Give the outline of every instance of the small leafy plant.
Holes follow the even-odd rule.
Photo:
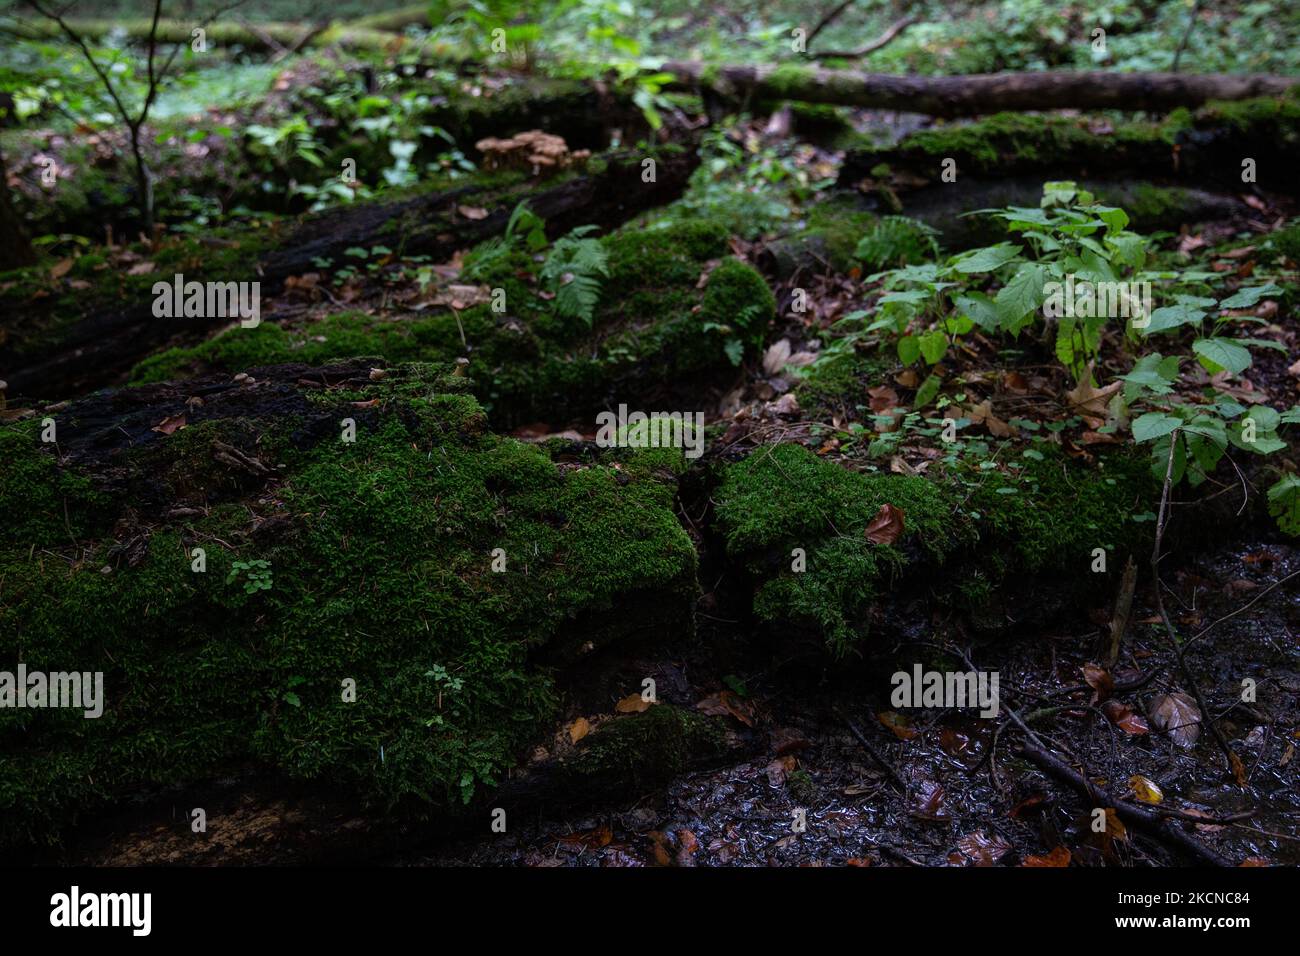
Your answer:
[[[252,595],[262,590],[270,590],[272,586],[272,571],[270,562],[259,559],[247,561],[234,561],[226,579],[226,584],[232,584],[242,580],[242,586],[245,594]]]
[[[601,292],[601,280],[608,277],[608,254],[603,244],[598,239],[586,237],[595,227],[583,226],[555,242],[541,270],[541,279],[556,295],[554,302],[557,314],[566,318],[579,318],[591,327]]]

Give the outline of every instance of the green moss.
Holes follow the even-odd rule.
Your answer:
[[[555,312],[551,301],[540,296],[537,282],[524,280],[538,265],[523,252],[500,255],[481,247],[466,258],[476,282],[506,291],[507,312],[497,313],[486,303],[458,313],[436,312],[416,316],[337,313],[286,329],[266,322],[254,329],[235,328],[199,346],[169,350],[142,362],[131,374],[133,384],[161,381],[197,372],[246,370],[256,365],[290,361],[312,364],[343,357],[372,356],[394,361],[450,362],[468,351],[469,372],[480,400],[503,422],[583,414],[603,406],[614,383],[675,380],[678,376],[724,366],[726,330],[708,328],[710,323],[737,330],[749,345],[758,347],[776,309],[772,294],[757,271],[730,257],[713,268],[703,289],[698,286],[707,263],[726,256],[728,235],[719,225],[702,221],[665,229],[619,233],[606,238],[609,266],[592,326]]]
[[[797,396],[801,408],[812,417],[819,420],[825,416],[838,415],[843,419],[866,402],[867,389],[882,382],[887,374],[896,367],[896,362],[882,350],[878,349],[868,354],[845,352],[828,356],[809,367],[798,387]]]
[[[924,478],[857,473],[818,457],[801,446],[790,444],[760,449],[742,462],[727,468],[715,497],[717,519],[729,554],[744,561],[764,579],[755,596],[755,613],[766,622],[790,621],[819,631],[836,654],[845,654],[867,633],[867,613],[874,602],[907,565],[906,549],[941,563],[969,534],[969,529],[953,518],[957,504],[942,487]],[[865,539],[865,528],[887,502],[905,513],[905,532],[894,545],[875,545]],[[807,570],[793,571],[795,548],[803,549]]]
[[[1186,190],[1175,187],[1162,187],[1144,183],[1139,183],[1126,195],[1123,207],[1128,214],[1135,228],[1142,229],[1151,223],[1165,221],[1170,215],[1188,208],[1188,195]]]
[[[602,726],[584,741],[580,752],[566,768],[575,785],[606,786],[613,782],[635,788],[664,782],[702,762],[724,752],[723,732],[716,721],[688,710],[668,704],[658,704],[641,713],[620,717]]]
[[[1289,260],[1293,263],[1300,264],[1300,222],[1295,222],[1269,235],[1266,241],[1267,249],[1274,257]]]
[[[854,253],[859,242],[878,220],[875,214],[862,208],[854,197],[841,194],[827,199],[811,207],[808,212],[806,230],[795,240],[816,246],[835,271],[846,272],[856,263]]]
[[[981,539],[990,545],[985,551],[986,570],[996,580],[1010,573],[1066,572],[1086,576],[1094,547],[1102,547],[1112,552],[1127,553],[1146,539],[1152,525],[1132,520],[1134,515],[1148,512],[1159,490],[1152,478],[1149,459],[1134,455],[1114,454],[1102,460],[1094,470],[1078,468],[1058,453],[1045,453],[1042,461],[1026,460],[1019,482],[992,475],[977,484],[970,496],[969,507],[977,517]]]
[[[999,588],[1044,580],[1058,590],[1063,583],[1081,590],[1105,577],[1089,573],[1094,548],[1106,548],[1114,560],[1144,545],[1151,526],[1133,518],[1149,508],[1155,490],[1146,459],[1115,454],[1093,469],[1078,467],[1059,454],[1045,452],[1042,461],[1027,461],[1019,476],[975,469],[928,477],[859,473],[820,458],[800,445],[782,445],[759,449],[743,461],[726,467],[715,495],[717,525],[730,557],[744,562],[755,582],[754,611],[759,620],[773,626],[803,628],[821,636],[836,655],[851,652],[868,636],[872,608],[888,591],[906,584],[927,586],[962,610],[978,612]],[[886,502],[904,512],[904,533],[891,545],[874,545],[865,539],[865,529]],[[803,549],[804,570],[798,570],[796,549]]]
[[[809,67],[792,63],[784,63],[771,72],[764,85],[765,91],[779,97],[799,98],[798,94],[806,93],[815,76],[815,71]]]
[[[1170,134],[1159,123],[1136,121],[1115,122],[1104,136],[1094,131],[1095,121],[1085,117],[1000,113],[976,121],[951,123],[910,134],[894,146],[882,147],[867,141],[855,155],[853,169],[867,170],[883,162],[895,169],[913,169],[923,174],[930,170],[937,180],[941,159],[955,159],[959,175],[999,178],[1046,164],[1081,161],[1109,174],[1118,169],[1144,169],[1168,153],[1163,149],[1151,151],[1152,144],[1168,144]]]
[[[0,844],[53,839],[70,818],[150,787],[189,785],[249,764],[356,793],[375,808],[439,814],[493,785],[555,716],[553,679],[531,659],[540,647],[561,658],[635,634],[688,631],[697,591],[695,550],[674,516],[672,476],[646,469],[621,474],[603,463],[562,471],[539,449],[489,435],[478,404],[421,368],[396,368],[384,382],[357,391],[381,404],[361,410],[340,398],[334,408],[290,401],[282,385],[265,416],[203,419],[167,437],[157,433],[117,455],[110,484],[98,465],[60,466],[22,430],[1,431],[0,502],[21,520],[0,538],[0,657],[37,669],[105,671],[106,712],[96,721],[59,709],[0,711]],[[273,587],[250,594],[227,578],[234,561],[267,560]],[[214,458],[215,441],[228,443],[274,467],[269,483]],[[114,536],[89,537],[87,486],[93,486],[100,533],[122,518]],[[356,444],[339,442],[339,420],[357,420]],[[194,547],[206,550],[207,571],[191,570]],[[492,550],[503,548],[507,570],[494,573]],[[346,680],[356,681],[356,703],[341,698]],[[62,505],[66,496],[77,496],[65,526]]]

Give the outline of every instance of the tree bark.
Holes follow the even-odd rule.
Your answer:
[[[1283,94],[1300,83],[1300,78],[1259,75],[1187,75],[1164,73],[1061,72],[980,74],[954,77],[902,76],[804,66],[713,66],[697,61],[664,63],[663,70],[676,76],[676,88],[706,87],[716,93],[895,110],[951,117],[1006,111],[1069,109],[1108,109],[1167,111],[1179,107],[1195,107],[1211,100],[1231,100]]]

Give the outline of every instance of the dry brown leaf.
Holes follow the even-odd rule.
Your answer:
[[[56,279],[61,278],[69,272],[74,262],[73,258],[65,258],[56,263],[50,270],[50,277]]]
[[[1068,867],[1071,860],[1071,852],[1063,846],[1058,846],[1045,855],[1032,855],[1025,857],[1021,867]]]
[[[788,774],[796,768],[797,764],[796,758],[790,754],[778,758],[770,762],[764,770],[772,787],[778,787],[784,784]]]
[[[1113,689],[1113,678],[1107,670],[1095,664],[1087,663],[1082,669],[1085,682],[1095,691],[1091,700],[1094,704],[1110,695]]]
[[[166,435],[171,435],[176,431],[186,426],[186,418],[184,414],[166,417],[157,425],[151,430]]]
[[[892,409],[899,407],[900,401],[898,394],[891,386],[875,386],[867,390],[870,409],[878,414],[882,414]]]
[[[587,736],[591,729],[589,721],[584,717],[579,717],[568,727],[568,732],[571,743],[575,744],[586,736]]]
[[[1157,730],[1168,732],[1175,743],[1185,749],[1190,749],[1195,743],[1199,735],[1202,716],[1194,699],[1181,691],[1157,696],[1152,701],[1149,708],[1151,723]]]
[[[1079,385],[1064,394],[1072,411],[1081,415],[1104,420],[1107,414],[1107,407],[1111,397],[1123,387],[1124,383],[1120,381],[1113,382],[1103,388],[1096,388],[1092,383],[1091,367],[1089,367]]]
[[[752,706],[730,690],[723,690],[706,697],[696,704],[696,708],[703,713],[713,716],[731,716],[750,727],[754,726],[754,710]]]
[[[895,711],[884,711],[877,714],[879,721],[893,732],[900,740],[911,740],[918,736],[919,732],[912,727],[909,719]]]
[[[619,700],[616,705],[615,710],[619,713],[639,713],[649,709],[653,702],[645,700],[639,692],[634,692]]]
[[[783,338],[769,346],[764,355],[763,364],[765,373],[771,376],[779,374],[785,365],[791,354],[791,345],[788,339]]]
[[[128,275],[136,276],[149,274],[153,272],[155,268],[155,264],[151,261],[142,261],[128,269]]]
[[[484,208],[464,205],[460,205],[457,210],[464,218],[472,220],[480,220],[485,219],[488,215],[488,211]]]
[[[865,530],[865,537],[871,543],[881,545],[891,545],[903,534],[905,526],[905,514],[902,509],[886,502],[880,508],[875,516]]]
[[[1111,723],[1131,735],[1149,734],[1149,727],[1145,719],[1138,715],[1128,706],[1111,698],[1103,703],[1102,710]]]
[[[977,831],[958,838],[957,847],[961,854],[974,866],[992,866],[1011,849],[1011,845],[998,835],[988,836],[982,831]]]

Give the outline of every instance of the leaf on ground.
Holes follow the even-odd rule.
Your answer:
[[[1025,857],[1021,867],[1068,867],[1071,860],[1071,852],[1063,846],[1058,846],[1046,855],[1032,855]]]
[[[1149,726],[1144,718],[1137,714],[1127,705],[1111,698],[1102,704],[1102,711],[1112,724],[1131,735],[1140,735],[1149,733]]]
[[[1093,418],[1104,419],[1107,414],[1107,406],[1112,396],[1123,388],[1124,382],[1116,381],[1100,389],[1092,385],[1091,368],[1085,374],[1083,380],[1073,389],[1066,392],[1065,396],[1072,410],[1079,414]]]
[[[866,539],[873,544],[886,545],[892,544],[903,534],[905,522],[905,514],[903,510],[891,504],[882,504],[876,515],[865,530]]]
[[[1185,749],[1190,749],[1195,743],[1199,735],[1202,716],[1194,699],[1181,692],[1160,695],[1151,701],[1149,712],[1152,726],[1159,731],[1168,732],[1175,743]]]
[[[1095,664],[1087,663],[1082,669],[1085,681],[1094,691],[1092,703],[1096,703],[1100,700],[1109,696],[1113,690],[1113,678],[1107,670]]]
[[[607,824],[591,830],[567,835],[560,838],[559,842],[572,849],[598,849],[606,846],[612,842],[613,836],[611,827]]]
[[[703,699],[696,704],[696,709],[711,716],[726,716],[730,715],[748,727],[754,727],[754,707],[730,690],[722,690]]]
[[[900,399],[897,393],[892,387],[883,385],[869,388],[867,392],[869,399],[869,405],[873,412],[881,414],[900,406]]]
[[[796,768],[797,763],[796,758],[791,755],[785,755],[770,762],[764,770],[772,787],[779,787],[784,784],[788,774]]]
[[[50,270],[50,277],[56,279],[61,278],[69,272],[73,265],[74,261],[72,258],[65,258],[56,263]]]
[[[1011,849],[1012,845],[996,834],[990,837],[982,831],[977,831],[958,838],[957,847],[960,852],[974,866],[992,866]]]
[[[472,220],[481,220],[487,218],[488,212],[485,208],[464,205],[460,205],[457,210],[464,218]]]
[[[182,428],[186,427],[186,416],[183,414],[166,417],[157,425],[151,430],[166,435],[170,435]]]
[[[771,376],[779,374],[784,367],[791,354],[791,345],[788,339],[783,338],[769,346],[764,355],[763,366],[765,373]]]
[[[619,700],[616,705],[615,710],[619,713],[638,713],[643,712],[652,706],[652,702],[644,699],[640,693],[634,692]]]
[[[930,820],[948,820],[950,816],[943,804],[944,798],[944,788],[938,782],[927,780],[922,782],[911,795],[910,802],[910,813],[915,817]]]
[[[1137,799],[1141,802],[1154,805],[1163,802],[1164,797],[1161,789],[1154,781],[1140,774],[1135,774],[1129,778],[1128,783]]]
[[[590,731],[590,723],[585,717],[579,717],[569,725],[568,731],[570,742],[575,744],[586,736]]]
[[[966,415],[975,424],[982,424],[995,437],[1001,438],[1014,436],[1017,432],[1015,428],[998,417],[992,410],[990,401],[986,399],[979,404],[970,406],[964,410]]]
[[[884,711],[877,714],[878,720],[901,740],[911,740],[919,735],[919,731],[913,728],[909,719],[895,711]]]

